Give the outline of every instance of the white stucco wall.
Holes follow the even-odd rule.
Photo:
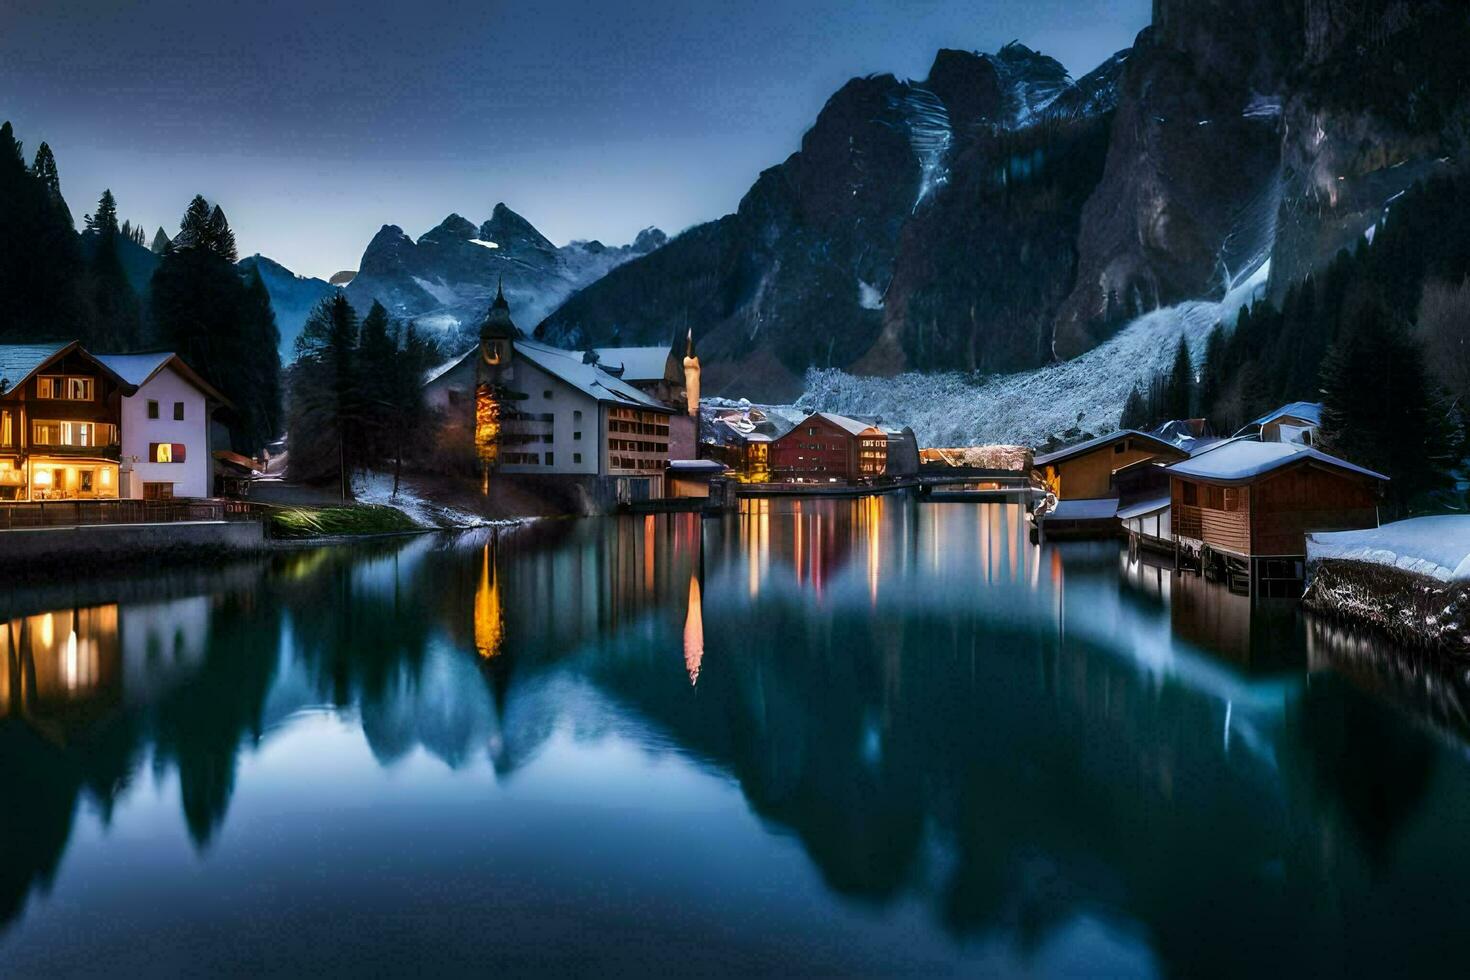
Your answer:
[[[121,449],[124,468],[131,467],[136,475],[127,485],[130,493],[141,497],[144,482],[174,483],[174,497],[207,497],[211,495],[212,462],[208,437],[209,425],[205,395],[169,367],[165,367],[130,396],[123,398],[121,408]],[[150,443],[182,443],[186,448],[184,463],[148,463]],[[159,402],[159,419],[147,418],[147,403],[151,400]],[[174,420],[175,402],[184,402],[184,421]]]
[[[538,442],[520,446],[504,446],[501,452],[516,451],[541,453],[541,465],[502,464],[501,471],[508,473],[576,474],[597,474],[600,462],[599,445],[601,428],[598,402],[581,391],[524,359],[518,357],[512,364],[512,376],[507,386],[528,396],[513,407],[518,411],[532,415],[552,414],[553,443]],[[554,453],[554,466],[545,466],[544,457],[548,449]],[[581,462],[574,462],[574,453],[581,453]],[[578,430],[583,435],[579,441],[573,438]],[[580,421],[574,416],[577,411],[583,412]]]

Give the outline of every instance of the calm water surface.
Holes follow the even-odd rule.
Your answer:
[[[1470,914],[1470,786],[1464,680],[1300,617],[1292,604],[1259,606],[1099,545],[1031,546],[1021,511],[1002,505],[922,504],[896,496],[856,501],[772,502],[719,522],[682,515],[563,523],[499,540],[487,534],[295,553],[222,570],[54,588],[7,588],[0,601],[0,975],[524,972],[1189,974],[1456,971]]]

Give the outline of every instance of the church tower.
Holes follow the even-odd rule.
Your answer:
[[[701,368],[692,337],[692,327],[687,334],[686,352],[683,361],[687,406],[687,411],[690,416],[697,417],[699,412]]]
[[[476,367],[476,387],[474,429],[475,454],[481,469],[482,493],[488,494],[490,472],[498,465],[505,384],[514,378],[514,343],[521,335],[511,318],[502,286],[498,285],[497,294],[480,328],[479,358]]]
[[[513,342],[521,337],[521,333],[511,319],[508,304],[504,296],[502,285],[498,285],[497,294],[480,327],[480,341],[481,363],[478,376],[482,381],[490,374],[497,380],[502,377],[509,379],[513,352]]]

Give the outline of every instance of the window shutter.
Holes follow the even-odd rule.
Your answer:
[[[175,463],[181,463],[185,462],[186,456],[186,445],[176,443],[172,445],[172,461]]]

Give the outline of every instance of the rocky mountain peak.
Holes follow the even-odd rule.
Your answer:
[[[668,242],[668,236],[661,230],[653,226],[649,226],[638,233],[631,246],[633,251],[640,254],[645,254],[661,247]]]
[[[491,217],[480,226],[479,236],[482,240],[495,242],[502,248],[525,247],[554,252],[556,247],[528,221],[500,201],[494,207]]]
[[[463,241],[476,237],[477,229],[475,225],[457,213],[451,213],[438,225],[420,237],[419,244],[427,242],[440,242]]]

